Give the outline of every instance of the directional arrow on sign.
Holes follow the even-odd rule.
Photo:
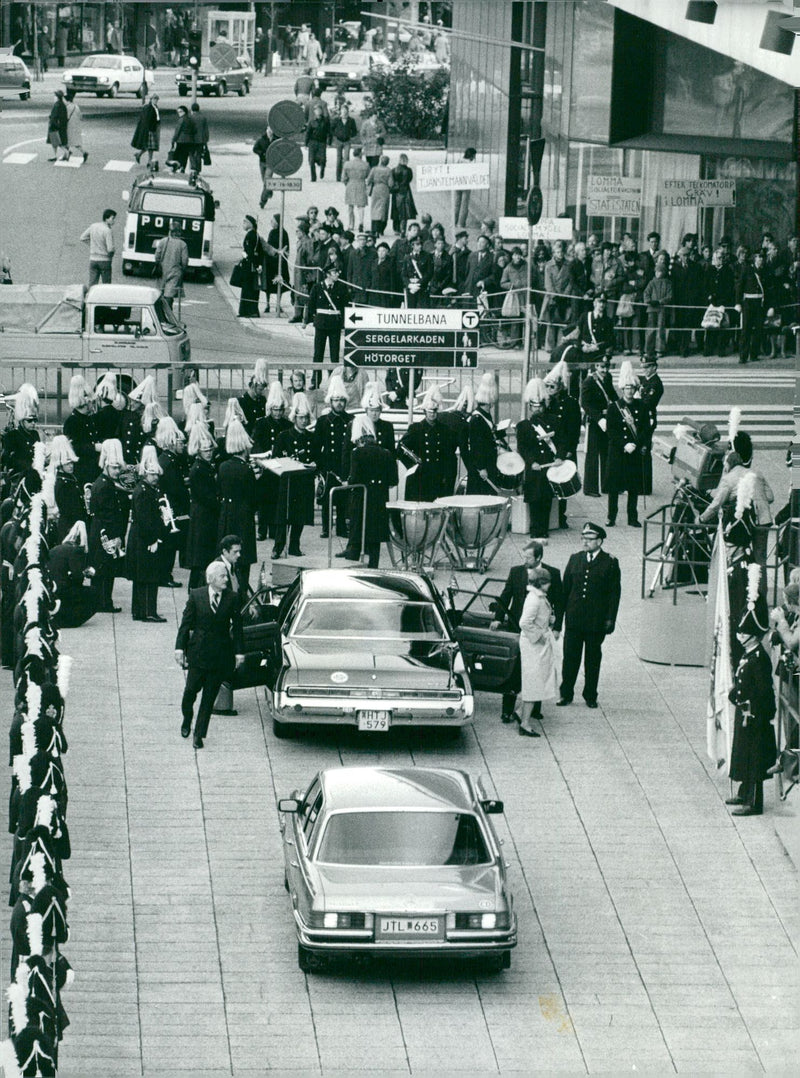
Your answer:
[[[358,316],[354,310],[350,316],[349,321],[354,324],[364,321],[363,317],[359,315]]]

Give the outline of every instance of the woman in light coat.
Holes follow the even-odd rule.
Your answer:
[[[84,150],[82,144],[82,114],[77,102],[73,99],[69,99],[66,106],[67,114],[67,155],[68,159],[76,152],[81,154],[84,162],[88,159],[88,155]]]
[[[371,170],[362,156],[362,147],[356,145],[352,152],[352,157],[343,164],[342,178],[345,184],[345,203],[348,209],[348,228],[354,232],[357,223],[359,231],[363,231],[364,211],[368,201],[366,181]]]
[[[550,573],[540,566],[528,571],[528,592],[520,619],[521,694],[520,721],[519,734],[535,738],[540,736],[530,725],[532,717],[541,718],[541,701],[557,698],[557,672],[553,632],[551,627],[554,621],[553,611],[547,597],[551,581]]]
[[[388,220],[391,197],[391,171],[389,167],[389,157],[385,154],[381,156],[379,164],[373,167],[368,174],[366,184],[370,199],[370,212],[372,233],[377,236],[383,235]]]

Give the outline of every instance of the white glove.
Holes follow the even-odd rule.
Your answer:
[[[634,452],[636,448],[636,444],[631,442],[624,444],[624,451],[629,454]]]
[[[607,428],[607,421],[604,416],[598,420],[597,426],[604,432],[605,432]]]

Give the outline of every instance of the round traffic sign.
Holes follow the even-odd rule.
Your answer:
[[[305,124],[305,118],[303,109],[295,100],[283,100],[272,106],[268,115],[268,124],[276,138],[281,138],[297,134],[304,130]]]
[[[303,161],[302,148],[290,138],[280,138],[270,144],[265,155],[265,166],[278,176],[288,176],[293,174],[301,168]]]
[[[462,312],[462,327],[465,329],[474,329],[478,327],[479,323],[479,316],[477,311],[468,310]]]
[[[530,188],[527,198],[526,207],[526,213],[529,225],[533,227],[538,224],[541,218],[543,206],[543,198],[541,188],[535,185]]]

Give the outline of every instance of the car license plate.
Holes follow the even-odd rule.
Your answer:
[[[390,726],[390,711],[384,711],[362,710],[357,712],[358,729],[361,731],[369,731],[384,732],[389,730]]]
[[[387,917],[382,915],[379,919],[379,935],[384,938],[408,938],[412,937],[425,938],[442,938],[441,918],[435,917],[411,917],[399,915]]]

